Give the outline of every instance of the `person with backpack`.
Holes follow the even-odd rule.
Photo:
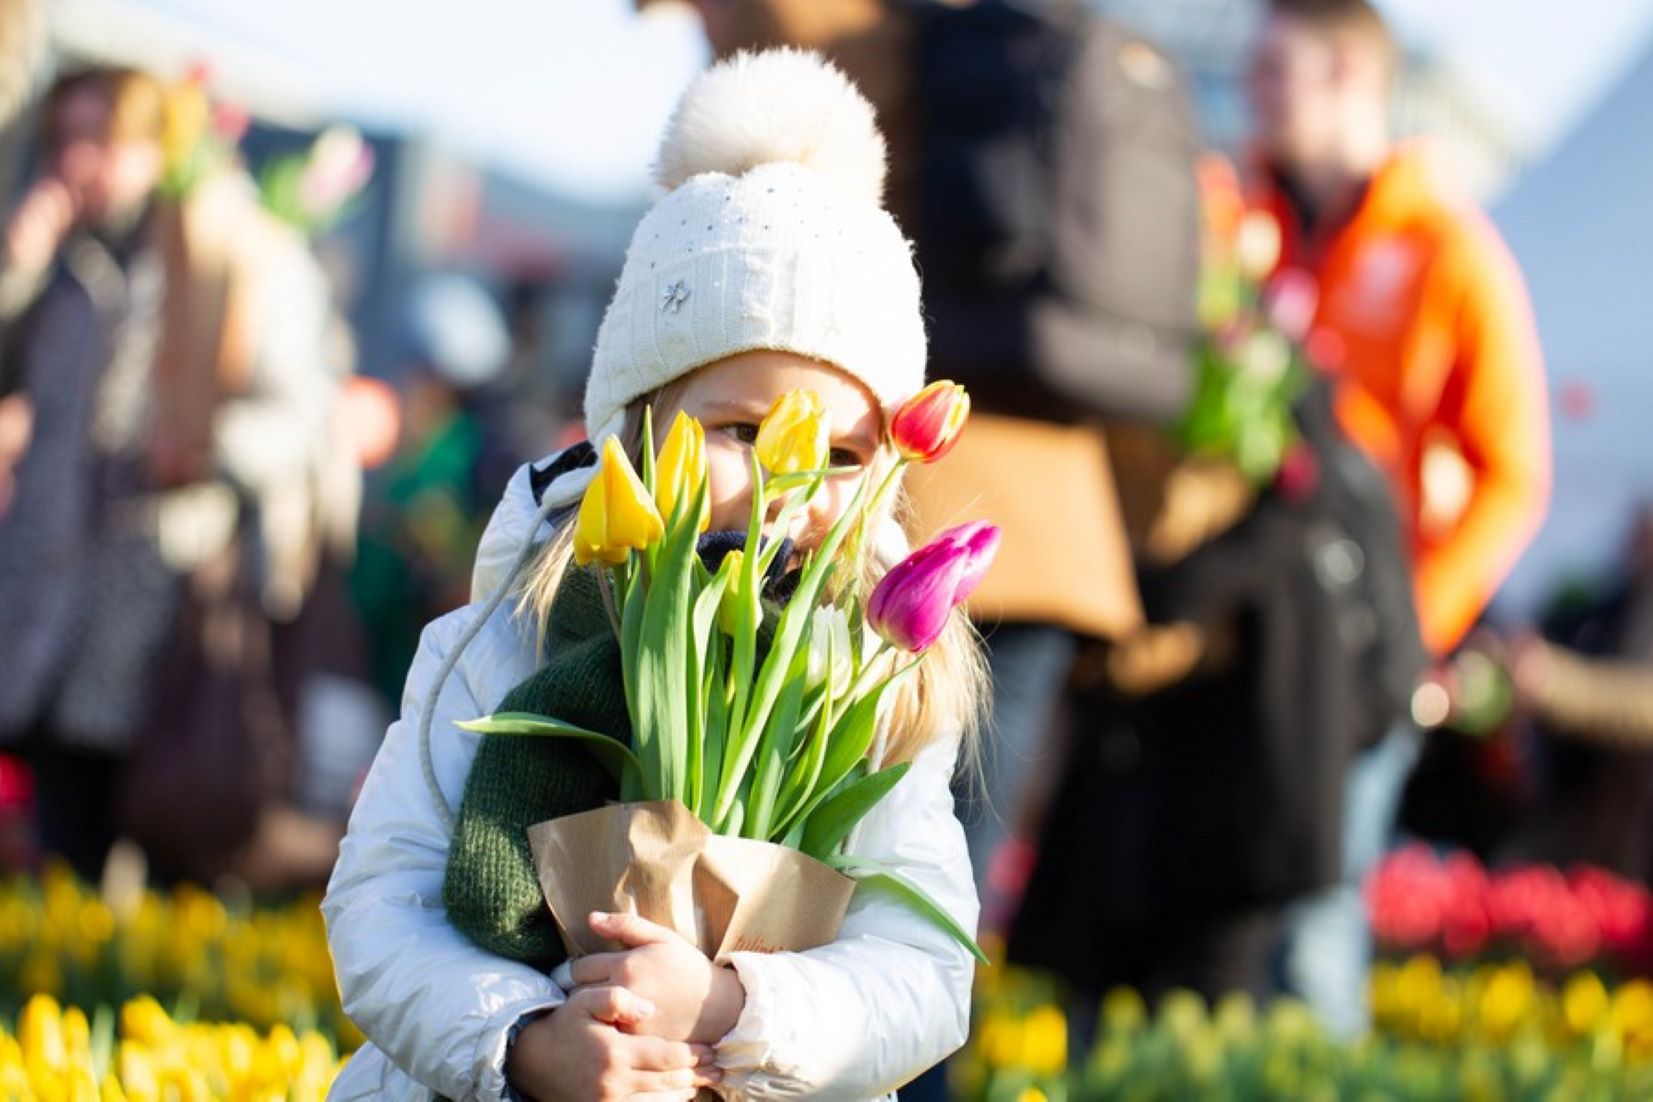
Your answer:
[[[1141,628],[1141,613],[1101,421],[1109,417],[1162,423],[1179,412],[1187,390],[1199,248],[1199,214],[1194,168],[1199,146],[1186,87],[1163,54],[1078,8],[985,0],[965,5],[848,0],[701,0],[697,5],[716,56],[785,43],[820,50],[857,80],[878,111],[890,145],[890,208],[914,237],[936,363],[969,387],[974,405],[971,433],[943,463],[910,481],[920,525],[945,522],[968,511],[991,515],[1004,531],[1000,568],[972,598],[972,613],[985,635],[994,679],[992,743],[984,755],[985,794],[964,812],[987,927],[1006,928],[1017,892],[1014,868],[1031,835],[1025,821],[1032,794],[1055,769],[1052,747],[1070,670],[1085,640],[1123,638]]]
[[[1458,644],[1535,533],[1548,503],[1551,457],[1543,369],[1532,314],[1518,269],[1486,218],[1450,194],[1420,147],[1393,144],[1389,130],[1389,94],[1398,51],[1382,19],[1367,0],[1271,0],[1252,58],[1249,79],[1261,164],[1253,198],[1283,226],[1283,263],[1309,271],[1320,284],[1315,326],[1334,337],[1343,351],[1335,368],[1337,424],[1386,476],[1402,520],[1422,638],[1430,653],[1442,657]],[[1344,883],[1298,917],[1286,954],[1287,980],[1340,1031],[1356,1032],[1366,1017],[1360,991],[1369,942],[1358,884],[1392,832],[1397,802],[1422,740],[1404,723],[1360,758],[1350,773]]]

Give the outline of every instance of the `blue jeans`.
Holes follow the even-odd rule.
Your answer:
[[[1365,878],[1392,845],[1402,791],[1421,750],[1422,734],[1406,722],[1392,727],[1380,742],[1360,754],[1353,763],[1346,782],[1342,881],[1293,905],[1288,912],[1281,956],[1282,980],[1287,991],[1306,1001],[1327,1029],[1343,1038],[1358,1036],[1369,1026],[1366,985],[1372,954],[1372,939],[1362,891]]]

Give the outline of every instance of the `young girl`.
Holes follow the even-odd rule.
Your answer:
[[[410,672],[401,721],[392,726],[365,783],[323,907],[345,1008],[369,1039],[334,1085],[333,1098],[573,1099],[686,1098],[708,1085],[728,1099],[880,1097],[958,1048],[966,1035],[972,960],[946,933],[893,898],[858,892],[834,943],[801,953],[738,953],[716,965],[675,935],[632,916],[590,916],[596,931],[627,950],[582,958],[556,975],[482,947],[456,930],[443,890],[455,836],[454,817],[482,738],[454,725],[487,713],[553,656],[542,649],[554,599],[569,569],[574,506],[591,476],[591,448],[580,447],[515,475],[478,549],[471,605],[428,626]],[[815,390],[831,415],[832,465],[849,468],[784,532],[806,551],[829,529],[863,479],[888,462],[887,415],[923,385],[925,343],[917,280],[908,245],[881,204],[884,147],[866,101],[840,74],[809,54],[781,51],[738,57],[701,76],[678,108],[658,158],[666,193],[639,225],[598,337],[585,403],[591,441],[615,435],[636,453],[646,405],[662,430],[680,408],[705,424],[714,533],[745,527],[751,492],[748,450],[771,403],[793,389]],[[983,681],[973,635],[958,615],[886,716],[885,759],[913,766],[852,839],[852,851],[891,865],[924,887],[964,928],[974,928],[978,902],[949,787],[961,750],[969,750]],[[865,575],[880,573],[906,551],[898,527],[885,516]]]

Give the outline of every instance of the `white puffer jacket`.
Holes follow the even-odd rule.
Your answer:
[[[328,1097],[335,1099],[499,1099],[505,1096],[504,1055],[510,1028],[527,1012],[560,1004],[565,993],[546,976],[529,966],[493,955],[470,943],[448,923],[441,896],[450,836],[422,773],[418,714],[439,668],[510,568],[538,513],[526,465],[515,474],[482,539],[473,579],[473,604],[429,624],[409,674],[401,719],[391,726],[365,782],[322,907],[345,1010],[371,1041],[348,1062]],[[891,1091],[958,1048],[966,1034],[973,961],[948,935],[892,898],[861,891],[854,899],[835,943],[803,953],[736,954],[733,962],[746,990],[746,1009],[717,1049],[726,1099],[870,1099]],[[854,851],[896,867],[925,888],[964,928],[975,929],[977,903],[962,831],[954,817],[950,783],[958,747],[955,740],[926,748],[897,788],[868,816],[850,844]],[[458,729],[453,722],[485,714],[534,669],[534,639],[506,602],[473,639],[440,692],[431,735],[435,771],[450,806],[457,808],[479,736]]]

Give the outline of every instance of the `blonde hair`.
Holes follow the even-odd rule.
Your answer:
[[[914,673],[894,689],[881,720],[883,731],[880,765],[910,761],[933,742],[956,734],[960,741],[960,763],[969,777],[979,775],[981,735],[990,698],[990,681],[978,634],[962,610],[954,610],[938,641],[927,651]],[[536,639],[543,641],[557,593],[572,562],[574,510],[568,511],[527,571],[517,605],[517,614],[532,623]],[[680,378],[628,407],[621,443],[635,463],[642,451],[643,407],[652,404],[658,413],[677,408],[685,380]],[[876,583],[895,563],[884,561],[872,539],[866,553],[861,554],[855,583],[858,597],[865,603]],[[905,500],[899,488],[884,516],[870,518],[869,529],[875,533],[888,518],[905,516]]]

